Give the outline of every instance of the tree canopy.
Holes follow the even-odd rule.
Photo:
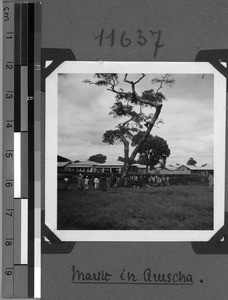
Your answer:
[[[145,142],[141,148],[139,152],[139,156],[138,163],[145,164],[146,166],[146,171],[148,171],[148,167],[151,169],[153,169],[155,165],[159,163],[159,162],[163,163],[164,166],[167,158],[170,154],[170,150],[168,146],[167,141],[162,138],[158,136],[153,136],[150,134]],[[146,133],[147,132],[140,131],[142,132],[139,132],[133,137],[132,142],[133,146],[137,144]]]
[[[90,156],[88,159],[88,161],[91,161],[99,163],[105,163],[107,158],[105,155],[101,154],[97,154]]]
[[[195,161],[194,158],[191,157],[187,162],[187,165],[191,165],[195,166],[197,163],[196,159]]]

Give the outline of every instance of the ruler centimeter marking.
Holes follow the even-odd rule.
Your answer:
[[[34,224],[34,163],[34,4],[30,3],[28,7],[28,69],[28,99],[33,99],[28,101],[28,200],[28,222],[29,226],[28,231],[28,240],[29,244],[28,249],[28,296],[33,298],[34,292]]]
[[[24,2],[3,2],[3,114],[3,236],[3,264],[2,291],[3,297],[12,298],[33,298],[41,296],[41,239],[40,227],[41,201],[41,180],[39,175],[41,166],[40,127],[40,68],[34,67],[40,64],[40,24],[41,2]],[[39,159],[36,163],[34,158]]]

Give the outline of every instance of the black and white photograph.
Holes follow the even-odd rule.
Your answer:
[[[151,72],[103,72],[73,73],[61,72],[57,73],[57,154],[56,158],[57,174],[57,231],[121,231],[134,232],[138,231],[203,232],[213,231],[215,227],[215,161],[215,79],[214,73],[196,71],[177,73],[173,67],[173,72],[153,72],[153,67]],[[224,176],[220,173],[220,179]]]

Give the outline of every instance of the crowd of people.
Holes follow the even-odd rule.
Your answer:
[[[119,187],[120,177],[113,174],[110,176],[84,176],[81,174],[79,174],[76,179],[77,189],[79,191],[84,191],[82,190],[88,191],[89,187],[93,186],[96,190],[107,191],[107,187]],[[156,176],[158,175],[148,177],[143,175],[131,175],[126,177],[123,182],[122,187],[128,187],[139,188],[146,187],[148,188],[160,186],[169,186],[169,177],[164,175],[162,176]],[[71,188],[70,186],[72,182],[72,178],[65,176],[64,179],[64,189],[67,190]]]
[[[157,175],[131,174],[129,175],[120,182],[121,179],[120,174],[112,174],[99,174],[81,175],[83,174],[75,175],[67,175],[59,177],[59,189],[69,190],[71,187],[76,185],[78,191],[87,191],[92,188],[96,190],[107,191],[107,188],[117,187],[134,188],[148,188],[170,186],[170,179],[168,175]],[[197,175],[193,176],[176,176],[171,178],[171,185],[179,185],[198,184],[209,185],[209,187],[213,188],[214,182],[213,174],[210,174],[206,176],[201,176]]]
[[[155,175],[156,176],[151,175],[150,177],[141,175],[141,176],[136,175],[136,176],[133,175],[126,178],[125,179],[124,186],[127,187],[132,187],[137,188],[146,187],[148,188],[162,186],[168,186],[169,184],[169,177],[164,175],[163,176],[159,176]]]

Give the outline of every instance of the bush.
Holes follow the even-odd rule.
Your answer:
[[[169,179],[170,185],[191,185],[189,184],[198,185],[208,185],[208,176],[202,175],[184,175],[180,176],[170,176],[170,181]]]

